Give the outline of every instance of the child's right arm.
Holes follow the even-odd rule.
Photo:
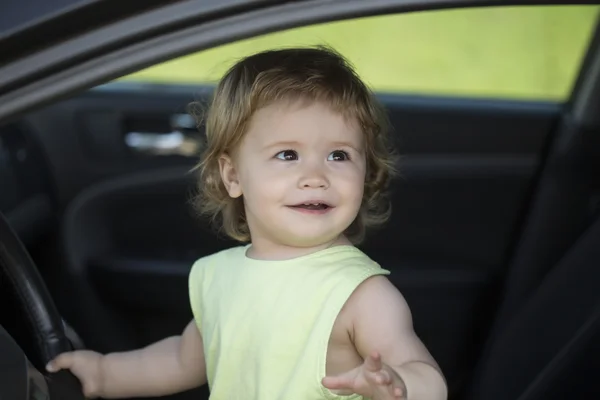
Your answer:
[[[181,335],[167,338],[138,350],[102,355],[92,351],[77,351],[61,354],[47,366],[52,373],[62,369],[69,369],[81,381],[85,397],[121,398],[151,396],[162,396],[188,390],[205,384],[207,380],[202,337],[193,319]]]

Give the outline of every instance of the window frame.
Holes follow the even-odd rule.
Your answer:
[[[307,0],[295,2],[231,1],[224,3],[222,12],[206,13],[207,2],[202,0],[190,0],[155,8],[148,11],[81,32],[39,51],[27,54],[0,67],[0,77],[5,77],[0,83],[0,120],[18,116],[36,107],[66,96],[101,84],[127,74],[180,56],[244,38],[284,29],[324,22],[378,15],[450,8],[466,7],[530,5],[572,4],[564,1],[541,1],[527,0],[502,2],[491,0],[391,0],[332,0],[325,2],[318,0]],[[186,15],[186,24],[179,25],[173,22],[173,12],[184,6],[192,11]],[[600,4],[600,0],[580,2],[582,4]],[[135,25],[141,20],[147,23],[142,27]]]

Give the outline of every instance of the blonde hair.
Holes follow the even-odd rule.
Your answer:
[[[366,229],[382,224],[389,216],[391,206],[386,191],[394,170],[394,157],[388,143],[389,127],[385,112],[346,60],[333,50],[322,46],[303,48],[293,48],[261,52],[241,60],[228,70],[216,88],[206,118],[206,147],[197,168],[200,174],[198,194],[194,200],[195,207],[203,215],[207,215],[227,236],[242,242],[250,241],[250,234],[245,215],[243,198],[230,198],[220,176],[219,159],[223,154],[231,154],[242,139],[247,130],[251,118],[259,109],[280,101],[318,101],[327,104],[346,118],[357,122],[365,134],[366,172],[363,201],[357,217],[344,233],[355,245],[364,239]],[[191,111],[200,126],[203,115],[198,103],[193,103]]]

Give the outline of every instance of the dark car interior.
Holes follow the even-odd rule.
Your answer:
[[[416,330],[444,371],[453,400],[536,400],[600,398],[596,377],[600,367],[600,116],[600,30],[595,31],[570,98],[565,103],[379,94],[387,109],[402,156],[400,178],[393,184],[393,217],[382,230],[373,233],[360,248],[391,272],[390,280],[402,291],[412,310]],[[71,344],[105,353],[138,348],[170,335],[179,334],[191,317],[187,289],[187,275],[195,259],[237,244],[215,234],[193,211],[189,201],[194,192],[196,155],[147,152],[126,139],[143,132],[158,136],[179,132],[194,144],[203,134],[186,115],[189,102],[210,96],[212,86],[150,85],[141,90],[134,83],[114,82],[79,92],[0,123],[0,209],[31,256],[66,327]],[[28,355],[23,313],[11,306],[10,282],[0,276],[0,325]],[[208,387],[169,397],[174,400],[208,398]],[[43,371],[40,359],[31,356],[33,365]]]

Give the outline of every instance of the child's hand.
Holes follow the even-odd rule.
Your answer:
[[[103,377],[101,365],[102,355],[92,351],[75,351],[61,354],[49,363],[46,368],[50,372],[54,373],[66,368],[81,381],[85,398],[95,398],[101,395],[103,381]]]
[[[378,353],[374,353],[365,359],[364,363],[359,367],[351,371],[335,377],[325,377],[321,383],[330,390],[345,390],[369,398],[376,400],[397,400],[406,399],[406,387],[404,382],[396,371],[381,361],[381,357]]]

